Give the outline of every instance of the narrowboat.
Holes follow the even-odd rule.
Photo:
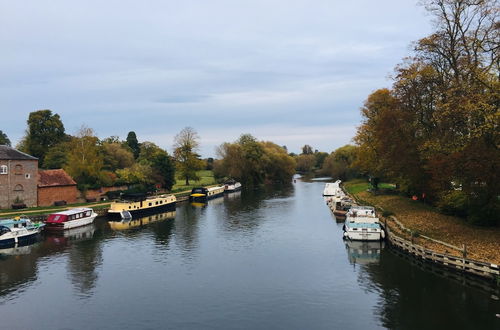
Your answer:
[[[234,180],[229,180],[224,183],[224,192],[229,193],[238,191],[242,189],[242,187],[241,183]]]
[[[218,197],[223,195],[224,193],[225,187],[223,186],[215,186],[217,187],[212,187],[208,188],[202,187],[193,188],[191,193],[188,199],[192,202],[205,202],[209,200],[210,199]]]
[[[0,220],[0,247],[10,247],[14,246],[18,244],[20,245],[27,244],[31,243],[42,230],[45,225],[38,223],[34,223],[30,220],[26,218],[16,218],[12,219],[4,219]]]
[[[97,216],[97,214],[90,208],[76,208],[68,210],[51,214],[50,214],[45,222],[47,230],[65,230],[79,227],[87,225],[92,223]]]
[[[119,221],[128,216],[127,212],[134,218],[147,216],[153,214],[170,211],[174,211],[176,206],[176,197],[173,195],[160,195],[147,197],[143,194],[128,194],[126,195],[122,195],[121,200],[111,202],[111,204],[107,214],[109,220]]]

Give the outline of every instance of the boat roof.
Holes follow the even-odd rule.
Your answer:
[[[379,229],[381,228],[379,223],[373,223],[355,222],[349,222],[348,225],[348,227],[353,228],[362,228],[375,229]]]
[[[224,189],[224,186],[215,186],[217,187],[212,187],[206,189],[209,191],[211,191],[219,189]]]
[[[90,208],[76,208],[72,209],[59,212],[56,212],[52,214],[63,215],[71,215],[77,213],[88,211],[94,211]]]
[[[358,210],[371,210],[375,211],[375,208],[371,206],[352,206],[351,210],[355,211]]]
[[[8,226],[17,223],[30,221],[29,219],[25,218],[20,218],[19,220],[15,219],[0,219],[0,226]]]

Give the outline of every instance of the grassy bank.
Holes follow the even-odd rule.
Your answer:
[[[419,201],[414,201],[407,197],[394,194],[385,194],[375,195],[367,191],[369,185],[365,181],[359,180],[355,180],[344,183],[344,185],[347,191],[368,204],[381,207],[385,210],[394,214],[401,223],[414,232],[460,247],[464,244],[467,246],[468,254],[470,258],[478,260],[497,264],[500,263],[500,250],[499,246],[500,238],[500,228],[486,228],[473,226],[466,223],[463,219],[442,214],[432,206],[426,205]],[[392,185],[385,184],[382,188],[390,188]]]
[[[203,186],[208,186],[216,184],[214,177],[213,172],[209,170],[202,170],[197,172],[197,175],[201,178],[198,181],[190,180],[190,185],[185,185],[185,179],[178,176],[176,178],[176,183],[172,189],[172,193],[176,193],[185,191],[189,191],[193,188]]]

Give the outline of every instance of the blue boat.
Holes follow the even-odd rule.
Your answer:
[[[45,225],[40,223],[34,223],[30,220],[26,218],[16,218],[12,219],[4,219],[0,220],[0,248],[11,247],[15,245],[21,245],[30,244],[42,230]]]

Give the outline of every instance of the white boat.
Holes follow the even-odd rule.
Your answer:
[[[224,192],[229,193],[238,191],[242,189],[242,187],[241,183],[234,180],[229,180],[224,183]]]
[[[375,209],[370,206],[352,206],[346,215],[346,220],[343,228],[344,230],[344,237],[353,240],[371,241],[382,240],[385,238],[385,233],[380,224],[379,218],[376,215]]]
[[[6,219],[0,220],[0,247],[10,247],[18,244],[22,245],[31,242],[42,230],[45,224],[34,223],[30,220],[26,218],[16,218],[14,219]]]
[[[84,226],[92,223],[97,216],[97,214],[90,208],[75,208],[72,209],[55,213],[49,215],[45,223],[48,230],[64,230]]]
[[[379,241],[385,239],[385,234],[382,228],[379,223],[358,222],[350,221],[345,221],[344,228],[344,237],[351,240],[368,241]]]
[[[323,193],[323,196],[336,196],[345,195],[340,186],[341,180],[337,180],[336,182],[332,183],[326,183],[325,186]]]

